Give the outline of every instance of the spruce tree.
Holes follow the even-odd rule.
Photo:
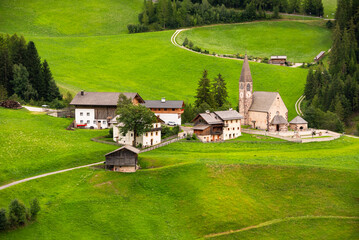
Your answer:
[[[1,208],[0,211],[0,232],[6,230],[8,225],[8,223],[6,215],[6,210],[3,208]]]
[[[11,60],[9,50],[6,43],[5,39],[1,36],[0,37],[0,85],[4,86],[9,95],[13,94],[12,86],[11,86],[12,72],[13,64]]]
[[[329,70],[332,75],[336,75],[337,74],[341,71],[343,64],[345,56],[342,56],[343,52],[342,41],[342,34],[340,28],[338,24],[336,24],[333,34],[333,42],[330,55],[330,63]]]
[[[19,65],[15,64],[13,68],[13,73],[14,75],[11,83],[13,87],[14,93],[16,94],[22,99],[27,102],[31,100],[32,99],[37,99],[37,92],[33,88],[29,82],[29,74],[24,66],[20,64]]]
[[[31,216],[31,220],[34,220],[32,221],[36,220],[38,213],[41,210],[38,199],[36,197],[35,200],[34,198],[30,204],[30,210]]]
[[[227,97],[228,99],[228,94],[226,86],[226,83],[221,74],[217,74],[219,75],[214,79],[213,87],[212,91],[214,96],[214,100],[216,103],[218,107],[222,107],[227,101],[228,103]]]
[[[30,41],[27,46],[26,57],[26,64],[25,66],[29,74],[29,81],[33,88],[37,91],[38,95],[37,99],[34,100],[46,99],[46,87],[44,83],[42,72],[42,65],[36,48],[34,42]]]
[[[56,99],[60,100],[63,98],[62,97],[58,88],[52,76],[52,74],[48,64],[46,60],[45,59],[42,65],[43,86],[44,89],[46,94],[43,96],[46,101],[50,102]]]
[[[213,107],[215,106],[213,95],[211,91],[211,85],[210,80],[208,77],[208,71],[204,69],[202,77],[199,81],[198,83],[197,94],[195,97],[196,99],[195,103],[196,107],[199,107],[201,104],[206,103],[210,106]]]

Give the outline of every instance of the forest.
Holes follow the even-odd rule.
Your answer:
[[[327,69],[322,63],[309,70],[304,94],[307,101],[307,107],[304,114],[306,118],[314,128],[326,128],[341,132],[344,130],[344,124],[348,125],[352,116],[359,112],[359,51],[358,47],[359,39],[359,4],[348,0],[339,0],[336,15],[336,20],[333,35],[333,42],[329,58],[329,66]]]

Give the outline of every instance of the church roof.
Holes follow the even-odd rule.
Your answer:
[[[242,82],[252,82],[252,78],[250,68],[249,66],[247,54],[246,53],[244,60],[241,72],[240,79],[239,81]]]
[[[308,122],[301,117],[300,116],[296,116],[296,117],[288,123],[293,124],[307,124]]]
[[[274,101],[275,101],[276,97],[279,93],[277,92],[273,92],[255,91],[257,92],[253,92],[253,101],[249,111],[268,112]]]
[[[236,111],[234,110],[229,110],[225,111],[216,111],[214,112],[220,119],[225,120],[234,120],[243,119],[243,116]]]
[[[287,120],[281,115],[275,115],[272,120],[271,124],[275,124],[273,125],[280,124],[288,124]]]

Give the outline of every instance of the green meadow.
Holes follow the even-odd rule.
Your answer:
[[[212,26],[208,27],[194,28],[181,32],[177,38],[177,43],[182,44],[186,37],[195,45],[207,50],[211,53],[214,52],[218,54],[235,54],[239,53],[243,55],[246,51],[248,55],[256,57],[269,57],[275,55],[286,55],[291,62],[312,62],[314,57],[321,51],[327,51],[331,45],[331,32],[325,26],[325,22],[320,20],[312,21],[271,21]]]
[[[333,19],[335,18],[335,14],[337,6],[337,0],[322,0],[324,8],[324,18],[327,18],[328,15],[328,18]]]
[[[100,131],[80,130],[70,131],[64,129],[71,123],[72,119],[55,118],[42,114],[33,114],[25,110],[8,110],[0,107],[0,185],[16,180],[53,171],[87,164],[102,161],[104,152],[114,150],[115,146],[99,144],[91,141],[91,138],[104,135],[109,131]]]
[[[344,137],[331,142],[303,144],[291,143],[268,138],[262,139],[245,134],[235,140],[222,143],[178,142],[139,155],[140,170],[131,174],[124,174],[108,171],[101,168],[85,168],[46,177],[19,184],[0,191],[0,207],[6,207],[14,197],[28,203],[34,197],[39,198],[42,209],[37,221],[25,227],[0,234],[0,238],[11,239],[201,239],[210,234],[240,229],[278,219],[282,221],[259,228],[217,237],[213,239],[315,239],[336,239],[335,236],[341,236],[345,239],[357,239],[359,232],[357,227],[359,219],[333,219],[300,217],[307,216],[337,216],[356,217],[359,213],[358,197],[359,139]],[[52,125],[52,132],[70,146],[77,142],[77,149],[71,151],[69,159],[76,156],[77,160],[83,162],[95,162],[104,160],[103,155],[115,147],[97,143],[90,143],[88,138],[104,132],[100,131],[69,131],[63,130],[69,120],[52,118],[42,115],[34,115],[25,111],[5,110],[1,109],[2,117],[7,122],[18,122],[22,119],[30,119],[19,132],[38,131],[32,137],[33,147],[26,152],[17,147],[17,161],[26,163],[31,161],[34,169],[56,168],[53,159],[49,159],[46,165],[42,160],[45,154],[48,158],[60,152],[48,153],[45,142],[37,143],[41,139],[46,139],[48,128],[41,128],[40,125]],[[0,156],[13,155],[15,151],[8,153],[6,148],[1,148]],[[14,161],[12,169],[22,171],[23,166]],[[20,145],[27,146],[27,138],[18,138]],[[63,165],[71,165],[71,163],[59,158]],[[37,151],[38,157],[31,157],[33,151]],[[6,131],[1,127],[1,140]],[[15,124],[7,126],[14,132]],[[55,141],[61,147],[60,141],[51,136]],[[46,123],[40,120],[47,117]],[[300,219],[285,220],[292,217]],[[6,143],[8,149],[12,144]]]

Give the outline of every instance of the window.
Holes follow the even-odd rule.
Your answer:
[[[167,111],[167,109],[165,108],[162,110]]]
[[[151,136],[153,136],[153,132],[151,132]]]
[[[148,133],[146,133],[146,138],[148,135]]]
[[[241,83],[240,88],[243,89],[244,87],[243,83]]]
[[[80,116],[83,116],[83,112],[80,112]]]
[[[106,121],[103,121],[103,124],[106,124]]]
[[[81,125],[83,122],[83,120],[80,120]]]
[[[237,127],[237,130],[239,130],[239,127]]]
[[[228,132],[230,129],[231,128],[228,128]]]
[[[175,111],[174,107],[173,109],[172,107],[172,111]]]
[[[87,124],[90,124],[90,120],[87,120]]]
[[[133,133],[131,133],[131,137],[133,137]]]
[[[96,121],[94,119],[93,124],[96,124]]]
[[[156,132],[156,136],[158,136],[158,132]]]
[[[234,130],[235,130],[234,126],[233,129]]]
[[[87,116],[90,116],[90,112],[87,112]]]
[[[247,87],[247,91],[250,91],[250,84],[248,82]]]

